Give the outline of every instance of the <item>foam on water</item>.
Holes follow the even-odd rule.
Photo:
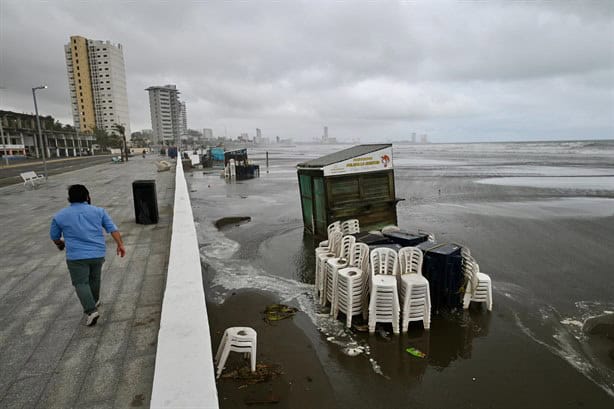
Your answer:
[[[482,179],[476,181],[476,183],[506,186],[516,186],[540,188],[570,189],[573,190],[605,190],[610,191],[614,190],[614,177],[610,176],[580,176],[576,177],[568,176],[560,177],[505,177]]]
[[[468,213],[480,214],[494,216],[514,217],[540,219],[540,220],[547,219],[570,217],[574,218],[581,217],[609,217],[614,215],[614,199],[610,198],[584,197],[570,197],[557,199],[511,202],[466,203],[461,205],[452,203],[443,203],[436,205],[444,211],[452,211],[456,209],[462,209]]]
[[[586,340],[586,336],[582,330],[583,323],[589,318],[607,313],[614,305],[588,301],[581,301],[576,303],[577,313],[572,316],[563,318],[553,306],[538,303],[537,298],[530,294],[527,290],[510,283],[498,283],[498,289],[511,300],[522,303],[512,311],[517,327],[532,340],[563,359],[587,378],[600,387],[610,395],[614,397],[614,373],[599,362],[583,345]]]

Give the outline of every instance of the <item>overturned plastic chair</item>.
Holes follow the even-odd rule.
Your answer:
[[[170,163],[166,161],[162,160],[157,162],[156,163],[157,171],[160,172],[167,171],[171,169],[171,163]]]
[[[217,365],[216,377],[219,378],[225,366],[225,364],[230,352],[238,352],[246,355],[249,354],[250,360],[251,371],[255,373],[256,366],[257,334],[255,330],[249,327],[230,327],[224,331],[222,339],[220,343],[215,357],[215,361]]]
[[[418,247],[404,247],[399,250],[396,268],[396,274],[398,275],[400,283],[400,297],[402,304],[401,332],[406,332],[410,321],[423,321],[423,325],[425,329],[430,329],[431,313],[430,289],[428,280],[422,275],[423,253]]]
[[[338,270],[346,267],[349,265],[351,250],[356,240],[354,236],[346,235],[342,238],[339,256],[337,257],[330,257],[326,259],[324,266],[326,275],[324,288],[326,288],[326,292],[325,296],[321,301],[321,305],[325,306],[326,302],[331,302],[331,307],[330,314],[333,315],[335,300],[335,296],[338,278]]]
[[[400,308],[399,304],[397,280],[394,274],[397,261],[397,252],[389,248],[376,248],[370,251],[370,267],[371,271],[370,284],[370,298],[368,312],[368,321],[369,333],[374,333],[377,322],[387,323],[391,323],[395,334],[399,334],[399,322]]]
[[[359,220],[357,219],[350,219],[343,221],[341,224],[341,228],[342,230],[344,235],[351,234],[359,233],[360,231],[360,227]]]
[[[418,233],[427,235],[427,239],[430,243],[431,242],[435,243],[436,241],[434,233],[422,230],[423,229],[418,229]]]
[[[398,226],[394,225],[389,225],[382,227],[381,232],[384,233],[397,232],[401,230]]]
[[[492,299],[492,283],[490,277],[486,274],[480,272],[478,263],[471,257],[467,261],[463,260],[463,269],[467,283],[463,300],[463,308],[468,309],[471,301],[472,302],[486,303],[488,311],[492,311],[493,300]]]
[[[364,243],[355,243],[351,249],[349,266],[338,271],[336,292],[332,309],[334,318],[337,319],[339,311],[343,312],[346,316],[346,327],[350,329],[353,315],[361,314],[365,309],[364,301],[366,297],[363,295],[367,290],[366,282],[369,276],[369,247]]]

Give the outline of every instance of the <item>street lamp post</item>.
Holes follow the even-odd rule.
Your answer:
[[[36,94],[36,90],[49,88],[45,85],[34,87],[32,89],[33,98],[36,116],[39,138],[39,143],[41,147],[41,151],[43,160],[45,180],[49,179],[48,178],[48,174],[45,153],[45,147],[43,144],[42,132],[40,122],[37,105]]]

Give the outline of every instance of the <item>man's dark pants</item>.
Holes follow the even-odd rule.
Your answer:
[[[85,313],[89,314],[96,310],[95,304],[99,301],[101,271],[105,258],[93,258],[93,259],[67,260],[67,264],[70,274],[72,283],[75,288],[78,297],[83,307]]]

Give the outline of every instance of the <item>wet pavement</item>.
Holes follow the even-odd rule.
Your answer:
[[[0,408],[117,408],[149,406],[153,376],[161,306],[168,260],[174,192],[174,172],[157,173],[154,155],[146,159],[136,158],[124,164],[105,163],[53,176],[36,190],[25,190],[22,183],[0,188],[0,204],[2,219],[0,286]],[[101,317],[95,327],[84,327],[83,313],[70,281],[63,252],[59,253],[49,238],[49,224],[54,213],[67,205],[67,187],[75,182],[88,186],[93,204],[106,208],[123,235],[127,254],[123,259],[116,256],[112,239],[107,237],[107,255],[102,274]],[[156,225],[139,225],[135,223],[131,183],[138,179],[156,179],[160,222]]]
[[[264,165],[264,149],[249,149],[250,158],[261,165],[261,178],[228,184],[215,172],[186,172],[202,251],[204,278],[214,347],[227,324],[257,326],[273,344],[258,345],[266,362],[281,365],[288,375],[260,389],[220,380],[220,407],[244,407],[250,393],[281,392],[280,407],[331,407],[380,408],[409,407],[471,407],[610,408],[614,403],[614,361],[607,355],[614,346],[611,340],[582,333],[581,325],[587,318],[614,312],[614,282],[610,279],[613,253],[609,244],[614,234],[614,145],[556,144],[394,145],[396,196],[407,199],[398,205],[399,224],[403,229],[432,231],[440,242],[459,242],[469,247],[482,268],[494,281],[494,310],[490,313],[478,304],[467,310],[434,315],[430,331],[424,331],[419,323],[411,323],[409,333],[394,337],[389,327],[383,325],[374,336],[344,328],[342,322],[332,320],[313,304],[313,239],[303,231],[295,165],[346,146],[301,146],[269,149],[270,165],[268,174]],[[282,302],[298,307],[301,312],[283,325],[287,333],[261,325],[261,316],[244,310],[258,308],[255,297],[264,309],[267,303]],[[219,218],[250,216],[252,221],[218,230],[214,224]],[[309,353],[310,364],[296,363],[286,344],[300,345],[301,353]],[[315,373],[327,378],[321,389],[308,387]],[[419,359],[404,351],[412,346],[428,354]],[[497,178],[520,178],[517,185],[497,184]],[[575,184],[563,184],[560,177],[574,177]],[[599,184],[587,183],[599,177]]]
[[[54,158],[47,160],[47,169],[48,175],[53,175],[76,170],[91,166],[110,162],[110,155],[98,155],[94,156],[75,157],[61,158]],[[7,167],[3,161],[0,167],[0,187],[19,183],[23,183],[20,173],[29,171],[33,171],[40,175],[44,175],[44,165],[42,160],[30,159],[11,162]]]

